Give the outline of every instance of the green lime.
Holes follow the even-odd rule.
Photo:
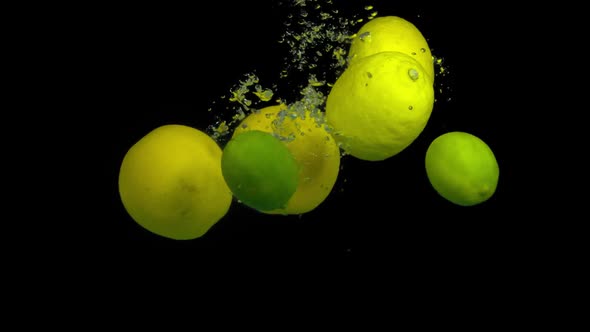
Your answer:
[[[470,206],[482,203],[490,198],[495,192],[499,177],[499,167],[493,152],[486,143],[474,135],[463,132],[450,132],[437,137],[430,145],[426,154],[425,163],[427,176],[434,189],[443,197],[452,203],[463,206]]]
[[[223,177],[234,196],[248,206],[260,211],[269,211],[286,207],[289,200],[297,189],[299,168],[292,154],[283,142],[269,133],[257,130],[251,130],[236,135],[228,142],[223,151],[221,165]]]

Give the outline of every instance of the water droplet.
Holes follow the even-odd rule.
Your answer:
[[[368,78],[372,78],[372,73],[368,72],[367,73]]]
[[[408,108],[409,110],[413,110],[413,106],[410,105]]]
[[[408,70],[408,74],[413,81],[416,81],[419,77],[419,73],[416,69],[412,68]]]
[[[367,38],[370,37],[370,32],[368,31],[366,32],[365,32],[359,35],[358,38],[362,41],[363,41]]]
[[[420,50],[423,54],[424,52],[425,54],[426,50],[425,48],[421,48]]]

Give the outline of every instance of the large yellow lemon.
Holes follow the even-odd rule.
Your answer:
[[[142,138],[129,149],[122,162],[119,175],[119,190],[122,202],[129,215],[141,226],[154,233],[164,237],[180,240],[194,239],[202,236],[228,212],[232,199],[232,195],[222,176],[221,167],[222,150],[212,138],[197,129],[181,125],[164,125],[152,131]]]
[[[382,16],[369,21],[360,28],[352,42],[349,51],[349,64],[351,65],[363,57],[385,51],[396,51],[409,55],[422,65],[428,77],[433,81],[434,77],[434,63],[430,48],[425,38],[417,27],[412,23],[398,16]]]
[[[359,59],[345,70],[337,80],[329,93],[326,104],[326,118],[335,131],[335,138],[341,143],[344,150],[353,156],[363,160],[378,161],[391,157],[402,151],[414,141],[424,129],[431,114],[434,102],[434,91],[433,86],[424,69],[413,57],[399,52],[382,52]]]
[[[319,124],[309,111],[303,111],[297,112],[284,105],[275,105],[255,111],[246,117],[234,132],[233,137],[245,131],[252,130],[258,130],[275,134],[283,140],[299,166],[299,178],[297,188],[284,209],[279,209],[267,212],[273,214],[300,214],[308,212],[316,208],[327,198],[335,183],[339,172],[340,162],[340,153],[339,148],[331,135],[325,130],[324,126]]]

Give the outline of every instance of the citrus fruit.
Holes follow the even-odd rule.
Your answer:
[[[285,208],[266,212],[277,214],[300,214],[308,212],[319,206],[327,197],[331,191],[337,179],[340,165],[340,153],[339,148],[334,139],[321,124],[321,114],[313,114],[308,110],[303,110],[297,115],[296,111],[284,105],[275,105],[258,110],[248,115],[234,131],[234,136],[249,130],[259,130],[271,133],[286,138],[283,142],[292,154],[299,165],[299,176],[297,189],[287,204]]]
[[[221,169],[221,158],[222,150],[212,138],[197,129],[181,125],[164,125],[151,131],[132,146],[125,155],[120,168],[118,183],[121,200],[127,212],[139,225],[160,236],[180,240],[194,239],[202,236],[227,213],[233,197],[222,176]]]
[[[383,16],[370,20],[361,27],[352,41],[349,51],[349,64],[351,65],[363,57],[385,51],[397,51],[409,55],[422,65],[428,77],[433,81],[434,77],[434,64],[432,54],[427,42],[420,30],[412,23],[398,16]]]
[[[344,150],[351,155],[360,159],[374,161],[387,159],[402,151],[416,139],[427,124],[433,108],[434,98],[434,90],[430,80],[426,77],[424,68],[411,56],[398,52],[383,52],[360,58],[346,69],[336,81],[328,96],[326,104],[326,115],[328,123],[334,128],[336,140],[341,143]]]
[[[267,211],[285,207],[287,203],[297,188],[298,174],[298,166],[290,152],[282,142],[271,134],[263,131],[252,130],[235,135],[226,145],[223,151],[221,162],[222,173],[225,180],[235,197],[248,206],[260,211]]]
[[[486,143],[474,135],[463,132],[450,132],[437,137],[430,145],[426,154],[425,163],[427,176],[434,189],[443,197],[453,203],[463,206],[470,206],[482,203],[490,198],[495,193],[499,177],[499,167],[493,152]]]

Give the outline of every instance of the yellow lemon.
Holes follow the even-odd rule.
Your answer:
[[[416,139],[425,127],[433,109],[434,99],[434,90],[430,79],[426,77],[425,69],[411,56],[398,52],[383,52],[360,58],[345,70],[336,81],[328,96],[326,104],[326,118],[335,131],[335,139],[342,143],[342,148],[351,155],[360,159],[374,161],[386,159],[402,151]]]
[[[296,112],[283,105],[275,105],[255,111],[246,117],[234,132],[233,137],[245,131],[252,130],[258,130],[275,134],[282,139],[294,157],[299,166],[298,183],[296,190],[289,200],[285,208],[266,212],[273,214],[301,214],[313,210],[325,200],[331,191],[336,181],[339,172],[340,162],[340,153],[339,148],[331,135],[319,124],[309,111]]]
[[[181,125],[165,125],[155,129],[142,138],[129,149],[122,162],[119,175],[119,190],[122,203],[129,214],[139,225],[160,236],[180,240],[194,239],[202,236],[228,212],[232,199],[232,195],[222,176],[221,165],[222,150],[212,138],[197,129]]]
[[[385,51],[394,51],[404,53],[412,57],[421,64],[429,78],[433,81],[434,77],[434,66],[432,54],[427,42],[419,29],[412,23],[400,17],[394,16],[382,16],[369,21],[360,28],[352,42],[349,51],[349,64],[351,65],[363,57]]]

